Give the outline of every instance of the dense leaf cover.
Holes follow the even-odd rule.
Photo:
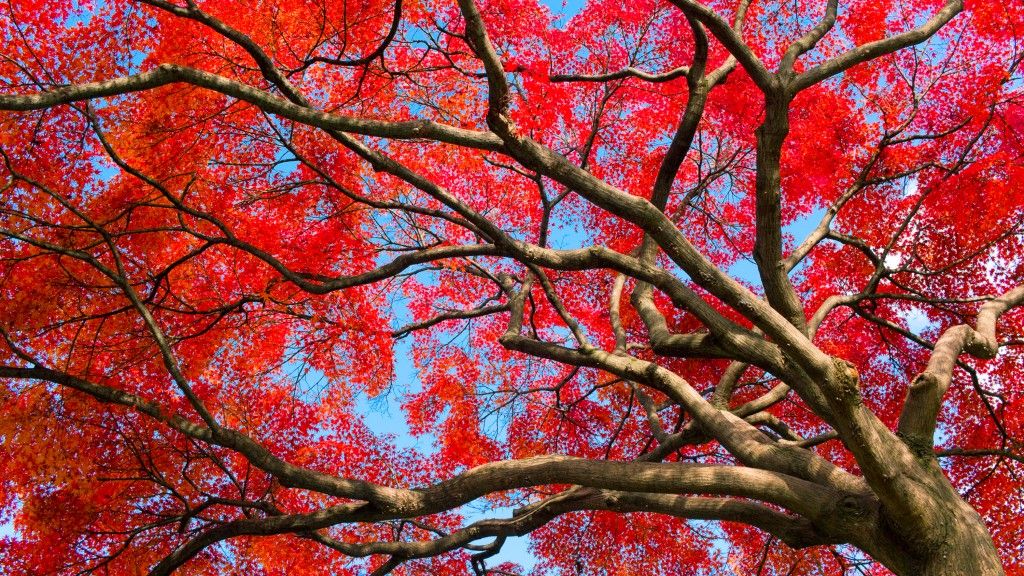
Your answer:
[[[0,574],[163,573],[180,565],[182,574],[692,574],[882,574],[899,567],[813,518],[815,537],[803,541],[771,523],[814,515],[780,495],[731,479],[736,470],[821,480],[749,454],[735,433],[830,462],[876,492],[887,523],[900,516],[872,468],[880,460],[815,371],[828,356],[845,360],[860,374],[856,401],[921,458],[937,462],[958,494],[982,516],[1006,572],[1024,575],[1024,318],[1011,291],[1024,282],[1024,7],[1020,2],[913,0],[843,0],[831,27],[825,2],[597,0],[566,8],[531,0],[367,0],[123,1],[10,0],[0,10],[0,197]],[[903,417],[909,385],[930,382],[934,345],[951,326],[974,325],[984,302],[1008,293],[993,360],[960,355],[933,423],[923,436]],[[710,484],[667,483],[642,489],[589,471],[580,460],[551,472],[501,472],[481,489],[449,480],[547,454],[628,463],[625,477],[640,478],[660,462],[716,465],[678,470],[730,470]],[[506,537],[529,532],[535,567],[491,559]],[[946,11],[949,22],[890,49],[855,50],[927,25]],[[379,431],[380,409],[388,404],[419,442]],[[771,132],[772,107],[787,109],[788,125]],[[653,367],[675,375],[669,387]]]

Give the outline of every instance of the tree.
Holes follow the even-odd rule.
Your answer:
[[[1020,69],[1024,8],[1016,2],[850,0],[815,2],[592,0],[570,17],[537,2],[505,0],[319,2],[315,0],[78,2],[8,1],[0,18],[0,186],[0,432],[4,536],[0,558],[11,574],[110,573],[518,574],[522,569],[493,559],[508,537],[530,534],[541,573],[712,573],[726,561],[737,573],[1024,574],[1024,385],[1024,220],[1024,94]],[[367,401],[397,404],[421,448],[371,430]]]

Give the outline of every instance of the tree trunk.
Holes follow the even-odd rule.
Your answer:
[[[924,529],[919,524],[881,512],[876,522],[875,532],[855,544],[899,576],[1000,576],[1004,574],[1000,559],[987,528],[978,513],[961,499],[945,477],[935,478],[940,472],[936,463],[922,481],[931,485],[934,497],[927,505],[938,512],[939,521]]]
[[[960,575],[983,576],[1002,576],[1004,572],[990,535],[980,516],[969,506],[958,498],[951,501],[939,501],[936,505],[950,507],[949,522],[945,527],[946,533],[940,545],[926,556],[918,574],[922,576],[947,576]]]

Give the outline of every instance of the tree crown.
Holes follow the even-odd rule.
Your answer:
[[[0,506],[12,534],[2,538],[0,558],[13,573],[186,573],[520,574],[522,567],[492,560],[508,537],[530,535],[540,574],[678,573],[682,565],[708,571],[727,561],[737,572],[939,574],[933,559],[953,545],[990,573],[1021,566],[1024,409],[1024,256],[1024,97],[1020,67],[1024,10],[1019,3],[867,0],[804,2],[589,1],[570,17],[539,1],[104,1],[93,3],[9,1],[0,20],[0,470]],[[423,442],[418,449],[373,429],[365,407],[374,398],[388,399]]]

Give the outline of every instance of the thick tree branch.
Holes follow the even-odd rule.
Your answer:
[[[214,91],[254,105],[265,111],[290,120],[327,130],[334,130],[384,138],[408,140],[432,140],[476,149],[496,151],[501,149],[501,140],[492,134],[459,128],[424,120],[389,122],[323,112],[299,105],[243,83],[204,71],[174,64],[162,64],[147,72],[105,81],[61,87],[45,92],[23,95],[0,95],[0,110],[26,111],[43,109],[79,101],[115,96],[152,89],[176,83],[184,83]]]
[[[938,414],[945,394],[951,382],[953,369],[960,355],[965,352],[979,358],[994,358],[998,352],[999,346],[996,330],[996,324],[1000,316],[1015,307],[1024,305],[1024,286],[1020,286],[986,303],[978,314],[976,329],[964,324],[948,328],[936,342],[926,369],[914,379],[909,389],[899,421],[899,434],[914,447],[926,447],[931,448]]]
[[[906,32],[862,45],[799,74],[794,80],[790,89],[795,92],[803,90],[856,65],[925,41],[937,32],[963,9],[963,0],[949,0],[922,25]]]
[[[801,55],[813,49],[816,44],[835,26],[838,8],[838,0],[827,0],[825,15],[820,22],[789,47],[783,55],[779,67],[780,73],[791,74],[795,63]]]
[[[736,22],[731,26],[719,15],[714,12],[711,8],[694,0],[669,0],[676,6],[690,17],[702,23],[737,60],[759,87],[763,90],[771,90],[777,83],[774,76],[743,40],[741,33],[745,9],[738,11]]]

